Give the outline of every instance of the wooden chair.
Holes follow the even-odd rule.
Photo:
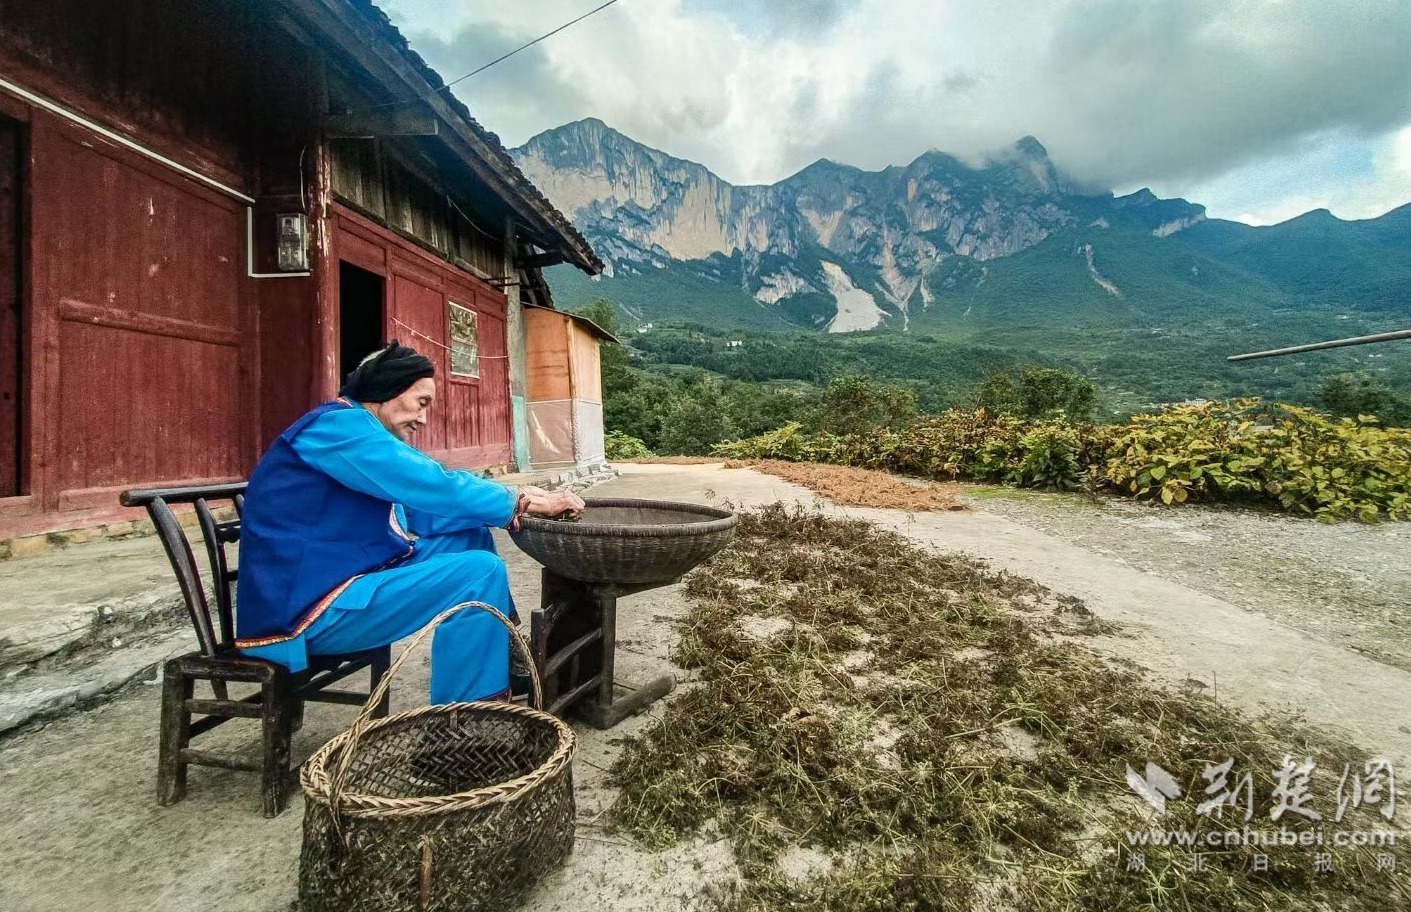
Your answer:
[[[311,657],[308,670],[291,674],[284,666],[242,655],[235,648],[234,590],[239,569],[231,564],[226,548],[239,539],[245,482],[205,486],[135,489],[124,492],[119,499],[124,506],[146,508],[176,575],[200,648],[165,663],[158,772],[158,799],[166,806],[184,799],[188,764],[261,772],[264,816],[275,817],[286,807],[290,785],[290,747],[292,733],[301,725],[304,701],[363,705],[369,694],[326,689],[330,685],[365,668],[370,670],[372,691],[390,665],[390,646],[350,654]],[[192,739],[234,718],[260,719],[262,730],[262,749],[259,761],[190,747]],[[201,529],[216,602],[218,626],[214,626],[202,578],[188,535],[171,508],[173,504],[192,504]],[[230,698],[228,684],[255,684],[260,690],[239,700]],[[235,517],[218,520],[210,502],[232,502]],[[209,682],[215,698],[197,698],[194,684],[198,679]],[[376,715],[386,715],[389,700],[385,696]]]

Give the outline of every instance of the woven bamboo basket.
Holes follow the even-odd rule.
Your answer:
[[[469,601],[441,613],[398,657],[349,730],[331,740],[303,765],[300,781],[306,799],[299,881],[300,912],[471,912],[507,909],[572,851],[575,815],[571,766],[575,745],[573,733],[563,722],[537,709],[498,702],[469,702],[426,706],[374,720],[370,714],[409,654],[444,620],[461,610],[484,609],[510,629],[512,642],[529,668],[532,705],[542,705],[542,689],[526,643],[513,625],[491,606]]]
[[[521,527],[509,534],[518,546],[548,569],[565,578],[588,582],[633,584],[671,582],[720,551],[732,540],[737,517],[730,511],[702,505],[634,499],[589,498],[579,522],[564,522],[529,516],[521,517]]]

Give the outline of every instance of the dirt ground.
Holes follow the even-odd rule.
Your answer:
[[[1173,685],[1196,680],[1244,709],[1302,715],[1396,761],[1411,760],[1411,683],[1406,648],[1393,634],[1407,607],[1406,533],[1401,527],[1329,526],[1210,510],[1156,511],[1124,505],[1097,507],[1072,498],[998,497],[986,489],[969,489],[972,511],[912,515],[893,510],[845,510],[946,550],[961,550],[1080,599],[1118,631],[1092,640],[1095,647],[1146,666]],[[156,806],[154,791],[158,692],[150,685],[133,689],[111,703],[0,744],[0,838],[9,862],[0,871],[0,908],[3,912],[196,910],[284,912],[294,900],[302,805],[297,796],[283,816],[271,821],[260,817],[254,779],[249,773],[193,768],[188,800],[169,809]],[[651,723],[650,713],[604,733],[576,725],[580,747],[575,769],[580,836],[569,865],[547,878],[524,907],[539,912],[689,908],[708,886],[729,879],[733,870],[724,844],[705,839],[661,853],[646,852],[603,830],[599,816],[615,796],[603,780],[621,739]],[[809,491],[754,471],[709,465],[639,465],[589,492],[591,496],[625,496],[756,505],[780,500],[816,500]],[[676,638],[670,622],[685,609],[675,585],[624,599],[620,622],[619,681],[647,678],[670,667],[664,656]],[[347,707],[311,706],[295,752],[304,756],[350,722]],[[538,603],[538,566],[502,539],[516,597],[523,607]],[[426,660],[409,663],[412,675],[394,686],[394,711],[425,700]],[[236,723],[209,737],[254,750],[253,731]]]

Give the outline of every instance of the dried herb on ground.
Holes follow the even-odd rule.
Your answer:
[[[711,900],[722,910],[1103,910],[1403,910],[1411,900],[1411,855],[1403,848],[1318,849],[1335,852],[1331,873],[1315,873],[1313,848],[1281,846],[1211,848],[1197,872],[1188,846],[1129,846],[1124,832],[1241,829],[1242,810],[1213,822],[1194,811],[1204,796],[1203,764],[1235,758],[1231,783],[1250,771],[1259,803],[1251,827],[1303,831],[1313,824],[1291,813],[1271,824],[1268,797],[1286,755],[1320,761],[1314,787],[1331,822],[1331,791],[1345,762],[1360,770],[1366,756],[1296,727],[1253,722],[1197,692],[1164,692],[1130,669],[1113,666],[1076,642],[1076,634],[1102,631],[1081,603],[959,557],[933,554],[866,523],[777,506],[742,514],[736,543],[687,581],[694,602],[675,658],[699,673],[699,682],[672,702],[660,722],[629,744],[613,773],[623,791],[612,812],[617,827],[659,847],[710,828],[730,840],[742,877]],[[1151,761],[1177,776],[1183,795],[1160,819],[1131,792],[1125,770]],[[827,862],[801,874],[779,861],[800,846],[825,854]],[[1366,806],[1331,828],[1376,830],[1385,822]],[[1377,852],[1394,854],[1398,873],[1379,871]],[[1267,854],[1269,871],[1254,872],[1254,855]],[[1130,870],[1140,852],[1145,870]]]
[[[967,509],[957,498],[953,489],[941,488],[926,482],[911,483],[888,472],[816,463],[797,463],[778,460],[750,461],[733,460],[726,463],[726,468],[751,468],[809,488],[840,505],[913,511],[957,511]]]
[[[625,463],[655,465],[691,465],[718,464],[724,461],[724,457],[698,456],[646,456],[611,460],[617,463]]]

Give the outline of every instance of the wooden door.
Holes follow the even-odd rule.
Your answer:
[[[253,464],[259,429],[258,396],[252,395],[258,359],[252,310],[244,305],[244,209],[240,204],[153,163],[95,139],[81,128],[47,117],[30,124],[35,165],[30,178],[35,316],[43,318],[45,407],[44,432],[46,508],[64,511],[108,507],[121,487],[147,483],[242,478]]]
[[[22,494],[21,457],[23,445],[22,382],[23,361],[22,357],[21,262],[22,224],[21,213],[22,189],[22,147],[21,123],[0,116],[0,498]]]

